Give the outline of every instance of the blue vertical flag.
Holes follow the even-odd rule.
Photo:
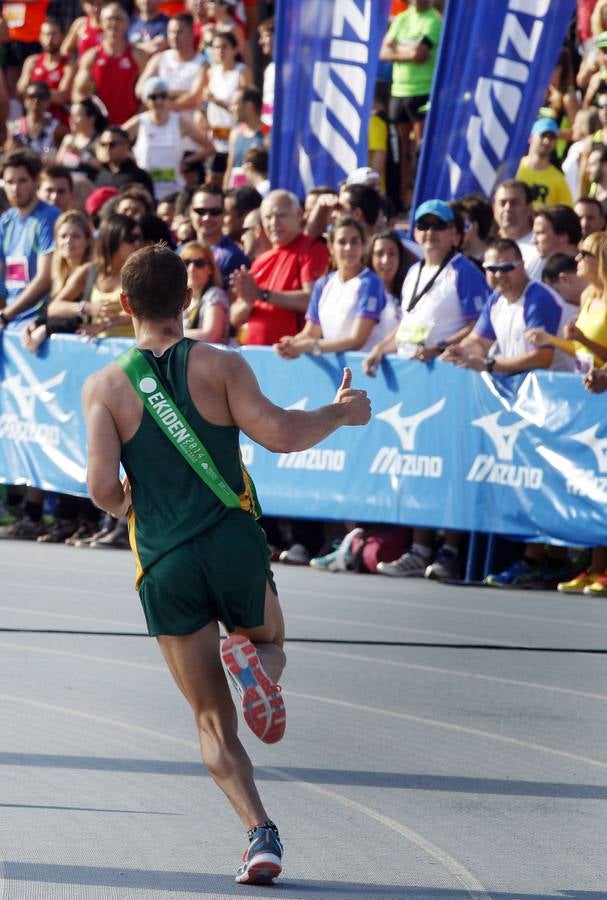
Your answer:
[[[428,198],[452,199],[474,191],[490,196],[497,182],[513,176],[526,149],[530,130],[540,108],[575,8],[575,0],[483,0],[479,3],[448,0],[417,179],[415,187],[414,207]]]
[[[390,0],[278,0],[275,42],[276,82],[270,162],[271,186],[289,189],[301,197],[313,186],[323,184],[335,186],[357,167],[368,164],[367,134],[380,46],[387,26]]]

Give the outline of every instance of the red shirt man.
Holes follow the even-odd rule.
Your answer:
[[[301,230],[301,209],[296,196],[284,190],[271,191],[263,201],[261,209],[262,224],[273,248],[255,259],[250,271],[243,268],[232,274],[231,282],[236,298],[230,309],[231,324],[237,328],[247,323],[245,344],[273,345],[285,334],[295,334],[301,328],[313,285],[328,270],[329,254],[323,241],[303,234]]]
[[[81,101],[95,92],[107,107],[110,125],[121,125],[137,111],[139,102],[135,94],[135,84],[147,58],[141,50],[130,46],[126,38],[129,20],[124,8],[117,3],[110,3],[101,10],[100,19],[103,35],[101,44],[88,50],[81,59],[74,85],[73,98],[74,102]]]

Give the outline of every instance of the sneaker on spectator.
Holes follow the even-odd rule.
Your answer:
[[[603,573],[596,576],[595,580],[590,584],[584,587],[583,592],[584,596],[589,596],[600,597],[607,596],[607,573]]]
[[[545,576],[543,570],[540,566],[531,566],[526,560],[522,559],[512,564],[511,566],[500,573],[488,575],[484,580],[485,585],[498,588],[541,589],[545,587]]]
[[[441,580],[456,580],[460,577],[459,561],[458,554],[442,546],[438,552],[434,562],[427,566],[424,573],[425,578]]]
[[[264,885],[271,884],[276,877],[281,873],[282,869],[281,865],[283,848],[276,830],[265,825],[256,827],[250,839],[249,845],[243,856],[243,862],[236,873],[236,883]]]
[[[339,551],[339,545],[328,553],[322,556],[312,558],[309,563],[310,567],[316,570],[323,571],[336,571],[335,564]]]
[[[391,577],[423,577],[428,567],[428,560],[425,556],[413,551],[408,551],[399,558],[391,562],[377,562],[377,572]]]
[[[35,521],[28,516],[24,516],[13,523],[14,524],[4,526],[0,528],[0,539],[37,540],[37,538],[45,533],[46,529],[44,522],[40,521]]]
[[[130,545],[129,546],[128,530],[126,522],[119,521],[113,530],[100,537],[90,542],[88,546],[93,549],[128,549]]]
[[[44,534],[37,537],[37,542],[50,543],[63,543],[74,531],[76,526],[74,520],[58,519],[48,526]]]
[[[310,559],[310,554],[306,547],[303,544],[295,543],[288,549],[281,552],[279,557],[279,561],[289,565],[298,565],[305,566],[309,565]]]
[[[557,584],[557,591],[569,594],[580,594],[584,593],[585,589],[594,583],[600,576],[596,573],[587,571],[583,571],[568,581],[562,581]]]

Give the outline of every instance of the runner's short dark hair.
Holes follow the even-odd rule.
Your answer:
[[[139,249],[130,255],[122,268],[121,277],[121,285],[136,318],[153,320],[176,319],[181,315],[187,286],[187,269],[181,258],[164,244],[155,244]]]

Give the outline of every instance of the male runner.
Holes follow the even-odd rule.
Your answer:
[[[269,554],[265,536],[253,517],[255,499],[239,454],[239,429],[270,451],[287,452],[309,448],[343,425],[364,425],[370,420],[370,404],[365,392],[350,388],[351,374],[347,368],[334,402],[314,411],[283,410],[262,395],[251,369],[238,353],[221,350],[183,338],[182,313],[191,300],[185,265],[177,255],[160,244],[135,251],[122,269],[122,307],[133,319],[137,344],[154,374],[138,383],[147,390],[146,403],[159,403],[157,387],[163,385],[231,488],[240,496],[240,508],[229,508],[211,491],[161,430],[117,361],[88,378],[82,394],[89,442],[88,487],[94,503],[114,516],[129,514],[129,533],[137,565],[137,584],[150,635],[155,636],[175,681],[192,708],[199,733],[202,756],[210,774],[227,797],[246,828],[250,842],[235,881],[242,883],[269,883],[281,870],[282,847],[275,824],[269,818],[254,784],[252,764],[237,735],[237,718],[220,658],[241,692],[245,719],[256,735],[268,743],[281,739],[286,719],[278,681],[285,664],[283,619],[269,563]],[[220,654],[218,621],[229,633]],[[128,476],[122,484],[119,478],[120,461]]]

